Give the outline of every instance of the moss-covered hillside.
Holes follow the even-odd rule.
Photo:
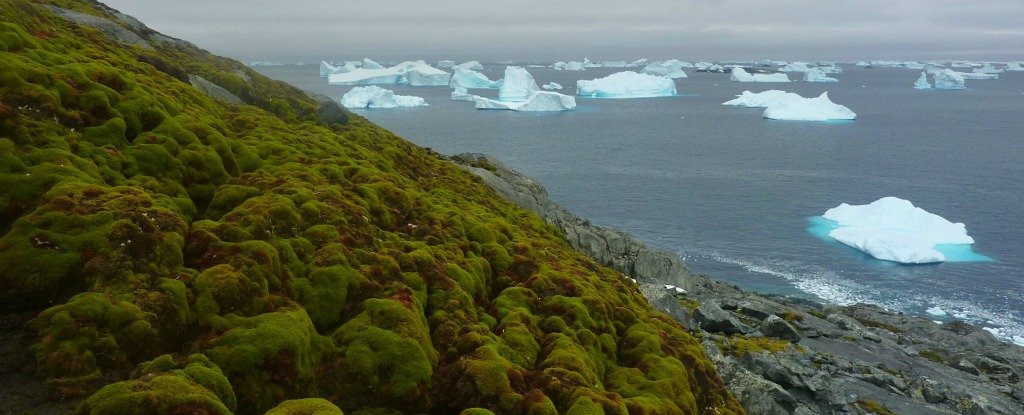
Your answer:
[[[347,413],[600,414],[742,413],[693,338],[669,318],[652,310],[630,281],[573,251],[558,233],[534,215],[501,200],[475,178],[437,156],[355,116],[342,125],[317,116],[317,103],[292,87],[266,79],[236,63],[130,25],[94,3],[66,0],[45,3],[107,18],[142,35],[147,44],[128,46],[97,30],[68,21],[31,1],[0,0],[0,318],[30,314],[25,349],[35,361],[36,379],[78,403],[81,414],[315,414]],[[189,84],[189,75],[199,75],[243,99],[241,106],[214,100]]]

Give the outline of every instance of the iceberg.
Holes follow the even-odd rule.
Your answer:
[[[1018,62],[1010,62],[1006,64],[1005,72],[1006,71],[1024,71],[1024,66],[1022,66],[1022,63]]]
[[[362,68],[365,69],[383,69],[384,67],[380,64],[368,58],[364,58],[362,62]]]
[[[926,308],[926,313],[930,315],[938,317],[942,317],[947,316],[948,313],[944,310],[938,306],[934,306],[927,309]]]
[[[476,109],[508,110],[529,112],[552,111],[561,111],[574,110],[576,106],[576,102],[574,97],[554,92],[546,91],[536,91],[529,96],[525,101],[509,102],[511,101],[493,100],[477,96],[474,97]]]
[[[628,66],[629,64],[624,61],[603,61],[596,64],[598,67],[607,68],[623,68]]]
[[[736,82],[791,82],[787,75],[783,73],[767,74],[751,74],[741,67],[736,67],[732,69],[730,80]]]
[[[698,72],[705,72],[724,73],[725,69],[720,65],[712,63],[706,62],[699,62],[693,65]]]
[[[909,201],[894,197],[886,197],[866,205],[851,205],[844,203],[825,212],[823,218],[836,222],[839,227],[829,232],[828,236],[842,243],[860,250],[878,259],[908,264],[918,264],[944,262],[947,258],[934,247],[947,244],[966,245],[974,244],[974,240],[969,236],[963,223],[953,223],[938,215],[933,214],[915,206]]]
[[[562,90],[563,86],[557,83],[553,82],[549,82],[549,83],[542,86],[543,89],[548,90]]]
[[[845,106],[833,103],[829,98],[826,91],[818,97],[814,98],[788,99],[778,100],[771,103],[765,110],[763,114],[764,118],[779,120],[808,121],[851,120],[856,119],[856,114]]]
[[[332,73],[334,73],[335,67],[329,63],[325,61],[321,61],[319,68],[319,76],[324,78],[328,77]]]
[[[966,80],[992,80],[999,79],[999,75],[992,73],[984,73],[972,72],[968,73],[962,72],[957,72]]]
[[[778,69],[781,72],[806,72],[810,69],[806,63],[802,62],[792,62]]]
[[[420,97],[397,95],[392,91],[375,86],[367,86],[365,87],[357,87],[344,94],[341,101],[343,106],[347,108],[389,108],[427,106],[424,99]]]
[[[642,73],[674,79],[683,78],[687,78],[687,74],[682,69],[683,67],[690,66],[685,62],[683,62],[673,59],[662,62],[654,62],[647,65],[642,69]]]
[[[553,64],[552,67],[554,70],[575,71],[579,71],[584,70],[587,65],[588,61],[585,60],[584,62],[579,62],[575,61],[565,62],[560,61]]]
[[[926,72],[922,72],[920,76],[914,84],[914,89],[931,89],[932,87],[928,80]]]
[[[810,68],[808,71],[804,72],[804,80],[807,82],[838,82],[838,79],[829,77],[826,73],[819,68]]]
[[[481,63],[477,61],[469,61],[454,66],[455,69],[459,68],[478,71],[484,69]]]
[[[478,96],[469,94],[467,89],[464,87],[456,86],[451,93],[451,99],[457,101],[465,101],[474,102]]]
[[[531,74],[526,69],[516,66],[507,66],[505,71],[503,80],[499,92],[499,100],[516,102],[529,100],[533,94],[540,90]]]
[[[609,98],[633,98],[648,97],[671,96],[676,94],[675,82],[670,78],[628,71],[611,74],[606,77],[590,80],[577,80],[577,95],[583,96]]]
[[[987,63],[981,68],[977,68],[973,69],[973,73],[990,74],[997,74],[1005,72],[1003,69],[997,69],[993,67],[991,63]]]
[[[414,86],[441,86],[449,84],[450,74],[430,66],[420,59],[419,61],[409,61],[387,68],[367,69],[364,61],[364,68],[357,68],[345,73],[335,73],[328,76],[328,84],[333,85],[360,85],[383,84],[406,84]]]
[[[449,85],[453,87],[460,86],[466,88],[497,88],[501,86],[502,81],[492,81],[485,75],[479,72],[473,70],[456,67],[454,73],[451,77]]]
[[[965,89],[965,79],[960,72],[957,72],[950,69],[944,69],[935,73],[934,86],[937,89],[951,90],[960,89]]]
[[[769,90],[758,93],[753,93],[750,91],[744,91],[734,99],[723,103],[723,105],[734,106],[741,106],[750,108],[757,107],[767,107],[775,102],[784,100],[803,99],[800,95],[779,90]]]
[[[640,67],[645,66],[648,64],[649,60],[645,58],[644,58],[637,60],[627,65],[630,67]]]
[[[453,68],[456,64],[456,62],[451,60],[441,60],[436,63],[437,68]]]

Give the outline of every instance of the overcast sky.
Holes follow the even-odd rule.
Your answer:
[[[156,30],[191,41],[215,53],[247,61],[261,60],[286,62],[370,58],[382,60],[414,59],[547,60],[591,59],[596,60],[633,60],[639,58],[677,58],[686,60],[771,59],[857,60],[864,59],[937,59],[1024,60],[1024,0],[702,0],[554,0],[489,1],[485,0],[354,0],[350,1],[274,0],[103,0],[109,5],[138,18]]]

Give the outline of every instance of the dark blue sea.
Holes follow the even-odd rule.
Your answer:
[[[807,297],[834,304],[872,303],[941,321],[961,319],[995,329],[1005,339],[1024,334],[1024,72],[1001,74],[1000,80],[968,80],[966,91],[914,90],[912,85],[921,72],[905,69],[861,68],[846,64],[839,83],[731,83],[728,75],[687,71],[689,78],[676,80],[679,96],[641,99],[578,99],[577,111],[545,114],[474,110],[472,102],[450,101],[448,87],[383,86],[397,93],[425,97],[429,107],[355,111],[417,144],[448,154],[478,152],[490,154],[542,182],[556,202],[598,224],[623,229],[654,246],[678,252],[693,270],[755,291]],[[841,203],[865,204],[885,196],[897,196],[953,222],[963,222],[976,242],[972,250],[994,260],[909,266],[880,261],[809,231],[812,218]],[[846,122],[773,121],[762,118],[763,110],[721,106],[743,90],[758,92],[774,88],[814,97],[827,90],[831,99],[856,111],[858,120]],[[255,68],[271,77],[338,99],[352,87],[328,86],[314,65]],[[539,84],[558,81],[572,95],[576,80],[598,78],[623,69],[592,69],[576,72],[527,67]],[[482,71],[492,79],[501,78],[504,66],[492,65]],[[939,318],[924,311],[937,306],[950,314]],[[496,91],[472,90],[480,95],[495,96]]]

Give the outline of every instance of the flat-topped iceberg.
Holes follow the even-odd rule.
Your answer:
[[[773,103],[778,101],[796,99],[803,99],[800,95],[779,90],[769,90],[758,93],[754,93],[750,91],[744,91],[734,99],[723,103],[723,105],[734,106],[741,106],[750,108],[759,107],[767,107]]]
[[[374,86],[368,86],[364,87],[357,87],[344,94],[341,101],[342,105],[348,108],[391,108],[406,107],[427,106],[425,101],[422,97],[397,95],[393,91]]]
[[[826,91],[819,96],[815,98],[785,99],[773,101],[766,109],[763,114],[764,118],[779,120],[808,121],[855,120],[857,115],[845,106],[833,103],[829,98]]]
[[[420,59],[419,61],[407,61],[388,68],[366,68],[366,61],[363,68],[358,68],[345,73],[335,73],[328,76],[328,84],[334,85],[406,84],[416,86],[441,86],[449,84],[450,74],[430,66]]]
[[[950,69],[944,69],[935,73],[934,85],[935,89],[953,90],[958,89],[965,89],[965,79],[960,72],[957,72]]]
[[[730,80],[736,82],[791,82],[787,75],[783,73],[767,74],[759,74],[761,73],[752,74],[748,73],[743,67],[734,67],[731,73]]]
[[[928,80],[926,72],[922,72],[917,80],[914,84],[914,89],[931,89],[932,87]]]
[[[804,80],[807,82],[838,82],[838,79],[829,77],[822,69],[818,68],[810,68],[808,71],[804,72]]]
[[[474,97],[476,109],[483,109],[506,110],[535,112],[548,111],[561,111],[574,110],[576,106],[575,98],[571,96],[549,91],[535,91],[527,100],[514,102],[497,100],[493,100],[477,96]]]
[[[499,100],[512,102],[529,100],[534,94],[540,90],[531,74],[526,69],[516,66],[507,66],[505,70],[504,77],[499,92]]]
[[[968,235],[964,223],[953,223],[938,215],[933,214],[915,206],[909,201],[894,197],[886,197],[866,205],[851,205],[844,203],[825,212],[824,218],[835,222],[838,227],[828,233],[828,236],[842,243],[860,250],[878,259],[908,264],[917,264],[943,262],[947,259],[944,254],[936,249],[936,245],[970,245],[976,241]]]
[[[563,86],[557,83],[553,82],[549,82],[549,83],[542,86],[543,89],[548,90],[562,90]]]
[[[648,97],[671,96],[676,94],[676,89],[674,81],[667,77],[644,74],[628,71],[611,74],[606,77],[590,80],[577,80],[577,95],[583,96],[607,98],[635,98]]]
[[[451,77],[449,85],[453,87],[460,86],[466,88],[497,88],[501,86],[502,81],[492,81],[485,75],[479,72],[473,70],[457,67],[456,66],[454,73]]]

